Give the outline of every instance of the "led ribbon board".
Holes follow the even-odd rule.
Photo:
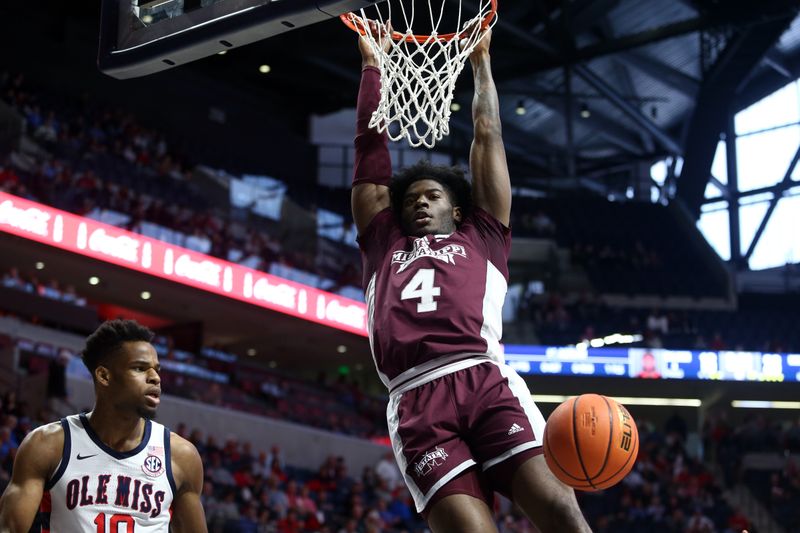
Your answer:
[[[677,350],[634,348],[587,348],[520,345],[504,345],[505,362],[522,374],[608,377],[624,377],[648,379],[686,379],[732,381],[783,382],[800,382],[800,354],[789,354],[758,352]]]
[[[157,240],[8,194],[0,192],[0,231],[38,242],[84,256],[155,276],[188,286],[363,336],[367,336],[365,304],[311,287]]]

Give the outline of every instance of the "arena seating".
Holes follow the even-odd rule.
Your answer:
[[[555,238],[558,244],[571,251],[571,260],[585,269],[594,288],[598,292],[628,295],[645,294],[662,296],[727,297],[727,284],[723,270],[719,266],[719,261],[702,241],[689,233],[691,227],[682,225],[677,212],[673,209],[654,204],[633,202],[611,202],[601,198],[572,196],[568,198],[549,198],[545,199],[515,198],[512,213],[512,225],[515,236]]]
[[[282,464],[265,448],[257,450],[250,444],[233,440],[220,444],[202,434],[200,430],[180,427],[173,428],[194,442],[203,455],[207,480],[203,495],[212,531],[269,531],[268,525],[278,531],[326,531],[321,523],[335,526],[327,531],[345,530],[352,519],[356,531],[422,531],[422,524],[409,506],[409,497],[405,489],[385,486],[372,471],[364,471],[359,479],[348,477],[342,461],[330,457],[317,473]],[[661,431],[645,420],[639,420],[641,447],[635,470],[620,485],[600,493],[579,493],[579,500],[595,531],[703,531],[710,523],[713,531],[723,531],[748,520],[727,506],[708,468],[688,454],[684,445],[686,422],[670,420]],[[170,370],[167,364],[162,372],[165,389],[193,400],[310,424],[319,413],[315,411],[324,401],[329,407],[324,413],[336,412],[336,405],[353,407],[365,399],[344,382],[327,387],[294,381],[264,369],[249,368],[241,373],[253,380],[240,388]],[[706,452],[707,457],[717,457],[722,467],[739,475],[740,464],[729,461],[750,450],[800,450],[800,433],[797,424],[777,434],[763,431],[770,424],[756,419],[726,441],[723,423],[709,423],[706,441],[736,442],[735,452],[726,454],[718,443],[716,453]],[[781,489],[771,507],[776,516],[792,525],[797,482],[796,470],[787,470],[776,479],[760,477],[768,496]],[[6,480],[12,461],[8,456],[33,424],[24,406],[10,407],[17,418],[4,418],[8,431],[0,430],[0,460]],[[61,351],[48,352],[44,345],[4,338],[2,344],[18,343],[21,364],[31,373],[50,369],[49,357]],[[162,353],[162,360],[197,365],[206,357],[224,363],[221,351],[190,355],[170,348],[168,339],[158,337],[154,343]],[[500,531],[530,531],[523,516],[507,501],[498,498],[495,506]],[[304,419],[294,410],[280,410],[280,401],[290,399],[314,416]],[[366,400],[374,410],[368,420],[381,420],[382,399]],[[360,434],[344,422],[328,430]],[[15,405],[13,395],[5,403]],[[760,481],[753,477],[754,488]]]
[[[163,366],[162,379],[172,394],[202,402],[264,416],[293,421],[331,431],[366,438],[384,439],[386,435],[385,412],[385,398],[371,396],[362,392],[356,379],[346,375],[328,376],[321,373],[315,381],[303,380],[238,359],[235,355],[208,346],[196,354],[175,348],[170,337],[157,336],[154,342]],[[14,268],[0,275],[0,293],[5,290],[12,291],[0,306],[0,315],[85,335],[95,328],[99,322],[95,308],[70,289],[57,290],[57,284],[24,277]],[[25,365],[43,371],[64,351],[64,347],[28,338],[16,338],[12,341],[19,347]],[[20,297],[12,293],[21,292],[35,304],[19,308]],[[76,316],[85,320],[76,323]]]
[[[740,531],[750,528],[747,519],[730,507],[722,497],[722,490],[707,467],[687,453],[684,442],[685,434],[680,430],[660,431],[641,419],[638,423],[641,447],[634,471],[615,487],[599,493],[578,493],[580,505],[589,519],[592,530],[598,533],[655,531],[662,532],[707,532]],[[685,423],[670,426],[685,429]],[[743,527],[735,528],[744,521]]]
[[[732,424],[728,412],[713,413],[707,420],[704,429],[704,439],[707,454],[715,458],[721,469],[727,484],[733,486],[738,483],[744,483],[786,531],[800,531],[800,421],[782,423],[772,420],[766,415],[750,415],[742,423]]]
[[[378,476],[374,469],[367,469],[360,476],[352,477],[347,474],[347,466],[341,458],[331,457],[315,472],[294,468],[283,461],[279,449],[269,446],[256,450],[251,443],[232,440],[219,444],[196,429],[188,432],[183,428],[172,428],[194,443],[201,455],[205,468],[205,481],[202,500],[211,533],[265,532],[270,531],[282,533],[322,531],[338,532],[353,522],[359,531],[423,531],[423,524],[415,512],[407,490],[402,485],[393,485]],[[31,419],[25,405],[18,404],[14,392],[2,391],[0,414],[0,491],[4,490],[9,481],[16,450],[24,437],[30,430],[47,421]]]
[[[169,146],[163,134],[139,124],[133,116],[122,111],[88,107],[45,90],[34,90],[26,85],[24,75],[0,77],[0,97],[24,116],[28,133],[44,150],[32,150],[25,157],[0,154],[0,190],[85,216],[109,217],[109,221],[130,230],[151,235],[155,232],[168,236],[176,244],[268,272],[272,264],[285,265],[328,280],[322,288],[335,291],[350,285],[360,285],[360,276],[352,271],[356,258],[336,263],[317,261],[315,255],[282,245],[279,230],[265,219],[242,224],[231,205],[215,208],[192,181],[193,165]],[[348,290],[348,296],[360,295],[360,291]]]
[[[83,102],[71,101],[46,90],[34,90],[19,76],[7,76],[0,90],[4,100],[17,109],[26,119],[28,133],[50,153],[36,160],[31,168],[0,171],[0,188],[84,215],[106,209],[124,215],[126,228],[143,232],[143,225],[154,224],[179,233],[182,245],[195,246],[205,253],[242,262],[267,272],[272,263],[284,264],[330,280],[333,289],[359,284],[359,267],[354,256],[335,265],[282,245],[277,229],[262,220],[264,231],[256,231],[231,218],[231,210],[214,209],[191,179],[193,164],[175,150],[162,133],[144,126],[126,112],[92,107]],[[674,210],[651,204],[609,202],[602,198],[546,199],[516,198],[512,223],[515,237],[534,236],[552,238],[569,251],[573,262],[585,269],[595,290],[604,293],[726,297],[727,279],[698,240],[689,238],[689,228],[681,227]],[[298,199],[312,214],[320,206],[346,214],[347,194],[332,191],[321,196]],[[331,240],[329,246],[341,246]]]
[[[384,439],[386,435],[384,400],[366,395],[360,391],[357,385],[343,377],[333,383],[308,383],[249,365],[239,365],[228,375],[207,370],[202,357],[194,357],[192,361],[175,364],[168,354],[163,354],[161,360],[163,369],[161,375],[164,388],[174,395],[200,402],[276,419],[292,421],[338,433],[373,439]],[[49,368],[51,360],[61,354],[62,350],[26,340],[15,340],[22,356],[22,364],[32,372],[43,371]]]
[[[414,511],[410,496],[395,474],[387,475],[386,465],[379,464],[356,475],[348,475],[347,466],[341,458],[329,457],[315,472],[285,465],[278,448],[261,444],[261,448],[232,438],[222,444],[196,430],[181,426],[173,429],[194,443],[200,452],[205,466],[205,482],[202,499],[211,533],[274,531],[278,532],[349,531],[378,532],[425,531],[424,524]],[[641,450],[634,472],[614,488],[598,493],[578,493],[579,501],[594,531],[601,533],[655,531],[673,532],[734,531],[750,528],[747,518],[727,505],[707,468],[686,453],[680,432],[661,432],[642,420],[640,426]],[[29,418],[24,405],[17,404],[14,393],[6,393],[2,400],[2,426],[0,430],[0,490],[8,483],[15,451],[25,434],[43,421]],[[533,531],[518,510],[507,501],[498,499],[495,508],[499,531],[504,533]],[[797,491],[791,488],[789,480],[781,480],[781,487],[790,497],[773,506],[777,516],[783,510],[796,510]],[[791,483],[797,484],[796,474]]]
[[[800,349],[800,330],[793,326],[800,320],[797,296],[741,294],[738,299],[737,309],[729,311],[636,309],[611,307],[595,296],[586,294],[568,300],[557,293],[550,293],[543,297],[535,296],[520,299],[518,316],[521,323],[533,325],[541,344],[560,346],[617,333],[643,335],[643,341],[639,345],[655,348],[682,349],[730,349],[750,351],[793,352]]]

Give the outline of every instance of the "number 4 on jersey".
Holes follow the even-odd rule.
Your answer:
[[[401,300],[414,299],[420,298],[420,302],[417,305],[417,312],[422,313],[431,312],[437,310],[437,303],[433,298],[441,295],[441,288],[434,286],[434,281],[435,269],[420,269],[411,279],[402,290],[401,295]]]

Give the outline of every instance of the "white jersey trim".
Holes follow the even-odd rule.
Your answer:
[[[418,366],[405,371],[390,382],[390,396],[397,395],[444,376],[472,366],[488,362],[495,362],[488,354],[454,354],[428,361]]]
[[[455,467],[433,485],[420,502],[415,499],[415,504],[417,512],[421,513],[425,508],[430,500],[440,488],[453,479],[459,474],[472,466],[478,464],[472,459],[468,459]]]
[[[399,406],[402,395],[397,395],[390,398],[387,407],[387,419],[389,434],[395,459],[406,483],[406,485],[416,504],[425,499],[425,496],[415,482],[412,477],[408,475],[407,470],[408,465],[403,450],[403,444],[399,434]]]
[[[482,309],[483,321],[480,334],[487,344],[487,353],[493,356],[498,363],[503,361],[500,339],[502,338],[502,310],[507,290],[507,282],[504,276],[491,261],[486,260],[486,272],[485,289]]]
[[[530,449],[539,447],[542,445],[534,441],[530,441],[516,446],[496,457],[484,462],[481,466],[482,470],[485,471],[495,465],[517,454]]]
[[[390,381],[387,375],[381,372],[375,355],[374,342],[374,323],[375,301],[375,288],[377,276],[377,271],[372,276],[365,292],[365,298],[367,305],[367,322],[368,336],[372,357],[379,377],[386,387],[390,387]]]
[[[66,471],[69,464],[69,460],[71,452],[71,433],[68,420],[63,417],[60,421],[64,434],[64,444],[62,450],[62,457],[52,476],[47,482],[44,487],[44,491],[49,491],[59,481]]]

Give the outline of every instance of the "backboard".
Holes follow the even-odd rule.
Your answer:
[[[119,79],[139,77],[164,70],[301,27],[337,17],[341,14],[375,4],[375,0],[103,0],[102,5],[98,66],[102,72]]]

